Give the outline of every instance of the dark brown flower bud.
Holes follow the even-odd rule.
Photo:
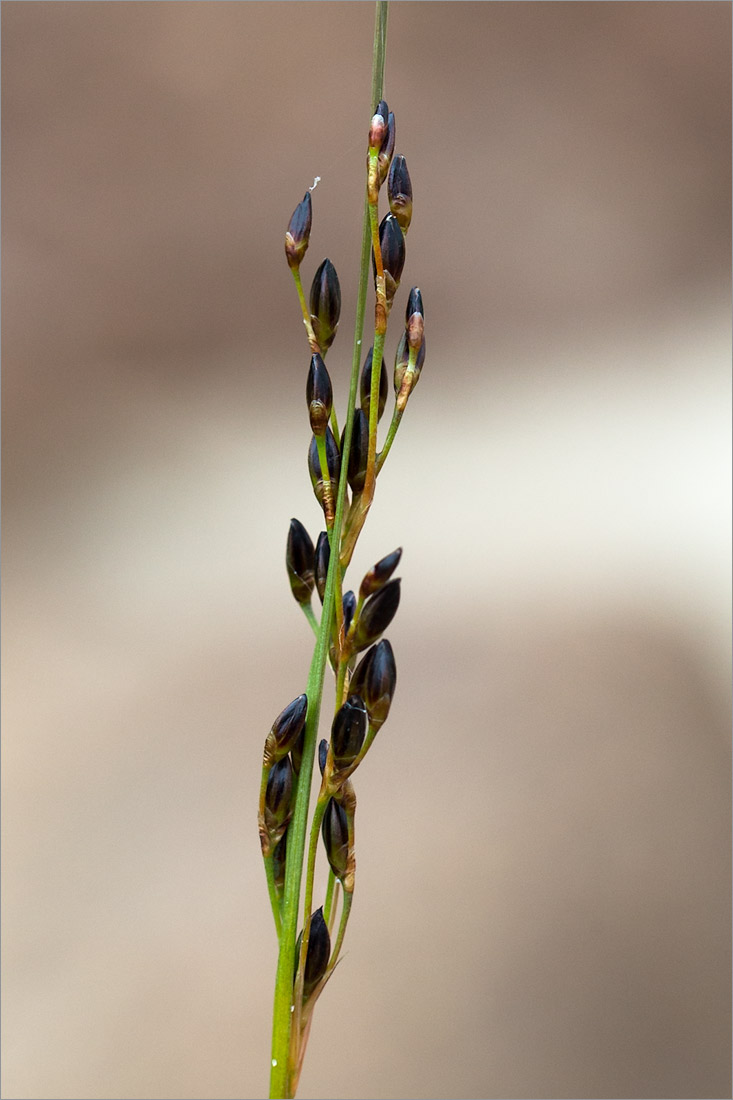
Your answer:
[[[404,234],[407,233],[412,218],[413,198],[412,185],[404,156],[398,155],[393,158],[390,168],[388,179],[388,193],[390,209],[392,213],[397,219]]]
[[[339,321],[341,305],[341,294],[339,281],[335,268],[329,259],[325,259],[317,270],[312,283],[310,294],[310,311],[313,328],[321,352],[325,352],[331,345],[335,336]]]
[[[365,599],[375,593],[389,580],[400,561],[403,548],[399,548],[381,559],[371,568],[362,581],[359,594],[361,599]]]
[[[378,176],[380,187],[387,177],[392,159],[395,146],[396,130],[395,117],[393,113],[389,111],[387,122],[387,129],[382,141],[378,157]]]
[[[290,523],[286,547],[286,566],[292,592],[294,597],[299,604],[309,604],[314,586],[315,580],[314,574],[315,554],[312,541],[306,529],[297,519],[293,518]]]
[[[291,749],[290,754],[295,774],[299,774],[302,763],[302,758],[305,742],[305,729],[304,727],[299,736],[296,740]]]
[[[293,747],[303,732],[305,726],[307,710],[307,695],[303,693],[285,707],[275,720],[266,740],[265,745],[264,766],[271,766],[285,756]]]
[[[386,292],[387,302],[391,304],[399,284],[405,260],[405,251],[404,236],[397,220],[393,214],[387,214],[382,221],[379,228],[380,247],[385,275]],[[376,280],[376,262],[372,255],[373,271]]]
[[[370,724],[375,730],[379,729],[387,718],[396,686],[396,665],[392,648],[388,640],[383,639],[370,651],[372,658],[368,665],[361,694],[368,712]]]
[[[354,638],[354,648],[358,652],[375,642],[389,625],[394,617],[400,601],[400,578],[390,581],[366,601],[360,614]]]
[[[292,815],[293,769],[290,759],[287,755],[271,769],[268,777],[265,796],[265,824],[272,838],[277,838],[282,835],[282,831]]]
[[[355,495],[363,490],[366,477],[369,439],[369,420],[362,408],[355,409],[347,474],[349,484]],[[342,436],[342,449],[343,447],[343,434]]]
[[[408,327],[411,316],[416,313],[424,317],[424,311],[421,293],[419,287],[413,287],[410,291],[405,315],[406,323]]]
[[[318,758],[319,768],[322,776],[324,774],[328,753],[329,743],[325,738],[319,742],[318,751]]]
[[[363,701],[359,696],[351,695],[337,712],[332,725],[331,747],[334,763],[337,770],[345,768],[352,764],[362,746],[367,728],[367,714]]]
[[[275,885],[282,891],[285,879],[286,857],[287,827],[285,832],[273,851],[273,873]]]
[[[331,430],[327,427],[325,437],[327,465],[331,488],[331,498],[333,502],[336,496],[340,466],[340,457],[339,450]],[[313,436],[310,444],[308,458],[309,471],[315,495],[322,507],[324,506],[324,480],[315,436]]]
[[[330,556],[330,545],[327,532],[322,531],[318,537],[315,549],[315,574],[316,586],[321,603],[323,603],[325,592]]]
[[[299,266],[308,248],[312,221],[312,205],[310,192],[306,192],[303,200],[296,208],[291,218],[285,237],[285,250],[289,266],[294,269]]]
[[[329,863],[334,875],[337,879],[342,879],[346,873],[348,864],[349,846],[347,814],[344,809],[333,797],[327,805],[324,815],[321,829],[323,841]]]
[[[342,607],[343,605],[343,626],[344,634],[347,633],[353,617],[357,602],[356,597],[353,591],[348,591],[343,596]]]
[[[311,915],[308,945],[305,963],[303,987],[303,993],[304,1001],[308,998],[325,974],[331,954],[330,936],[323,915],[323,911],[321,907]],[[301,931],[296,945],[294,977],[297,972],[302,936]]]
[[[332,389],[330,377],[322,357],[318,354],[314,354],[311,359],[306,388],[306,396],[310,419],[311,428],[315,436],[324,435],[332,409]]]
[[[395,357],[394,384],[395,393],[399,393],[408,364],[409,350],[407,331],[404,331],[401,336]],[[426,347],[426,340],[424,335],[416,358],[412,388],[416,385],[425,359]]]
[[[373,348],[370,348],[363,366],[360,381],[360,393],[361,407],[368,416],[371,398],[371,386],[372,370]],[[388,384],[386,367],[382,356],[378,402],[378,420],[380,420],[384,411],[388,392]]]

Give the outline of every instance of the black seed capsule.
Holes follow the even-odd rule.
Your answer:
[[[319,742],[318,751],[318,758],[319,768],[322,776],[324,774],[328,752],[329,745],[327,739],[323,739]]]
[[[362,580],[359,594],[361,599],[365,599],[375,593],[387,582],[394,572],[401,558],[402,548],[399,548],[381,559],[372,567]]]
[[[357,652],[365,648],[375,642],[392,621],[399,605],[400,597],[400,578],[390,581],[366,601],[360,615],[354,638],[354,646]]]
[[[382,221],[379,228],[380,248],[385,276],[387,303],[391,303],[398,288],[405,260],[405,251],[404,236],[397,220],[394,215],[388,213]],[[374,276],[376,280],[376,264],[373,255],[372,259]]]
[[[315,576],[316,586],[321,603],[323,603],[327,579],[328,568],[330,559],[330,544],[328,538],[327,532],[323,531],[319,534],[315,549]]]
[[[347,868],[349,850],[347,817],[344,808],[332,798],[328,804],[323,818],[321,832],[329,864],[336,878],[342,879],[346,872]]]
[[[320,907],[311,917],[309,938],[304,971],[303,995],[306,1000],[326,972],[331,952],[330,937],[326,923],[323,917],[323,911]],[[297,972],[297,968],[302,940],[302,931],[296,945],[294,977]]]
[[[294,597],[299,604],[309,604],[315,581],[314,571],[315,565],[315,553],[312,541],[306,529],[297,519],[293,518],[290,524],[286,547],[286,566],[292,592]]]
[[[275,720],[267,739],[266,747],[270,749],[272,761],[279,760],[288,753],[301,735],[305,725],[307,709],[307,695],[303,693],[285,707]]]
[[[335,268],[329,259],[325,259],[317,270],[312,283],[310,294],[310,313],[315,336],[321,351],[325,352],[331,345],[335,336],[339,321],[341,305],[341,294],[339,281]]]
[[[328,371],[320,355],[314,354],[311,359],[306,388],[306,396],[312,432],[317,436],[325,434],[332,407],[332,386]]]
[[[389,114],[389,109],[386,101],[382,99],[378,104],[375,113],[381,116],[385,126],[387,125]]]
[[[353,591],[347,591],[343,597],[343,625],[344,633],[347,633],[353,617],[357,602],[356,597]]]
[[[336,714],[332,726],[331,747],[334,763],[337,769],[346,768],[351,764],[358,754],[363,743],[367,727],[367,713],[362,699],[356,695],[351,695]]]
[[[308,247],[312,221],[312,205],[310,192],[306,192],[303,200],[296,208],[291,218],[285,238],[285,250],[290,268],[297,268],[303,259]]]
[[[373,348],[370,348],[363,366],[360,381],[360,395],[361,407],[368,416],[370,407]],[[382,356],[378,402],[378,420],[381,419],[385,407],[388,391],[388,384],[386,367]]]
[[[368,668],[373,658],[375,647],[371,647],[366,653],[356,667],[352,675],[349,686],[350,693],[358,695],[364,698],[365,685]]]
[[[305,741],[305,730],[304,728],[292,747],[290,754],[294,771],[297,775],[300,772]]]
[[[372,727],[377,731],[387,718],[396,687],[397,673],[393,650],[388,640],[383,639],[370,651],[373,655],[367,668],[362,694]]]
[[[269,831],[273,833],[280,829],[289,821],[291,814],[291,802],[293,786],[293,770],[290,758],[286,756],[271,769],[268,778],[265,797],[265,822]]]
[[[331,496],[334,501],[337,490],[340,465],[339,449],[331,430],[327,427],[325,436],[327,464],[331,485]],[[324,506],[324,482],[322,474],[317,442],[314,435],[310,444],[308,458],[309,472],[316,497],[321,505]]]
[[[369,438],[369,420],[362,408],[355,409],[347,474],[349,485],[354,493],[360,493],[364,487],[367,466]]]
[[[421,293],[418,287],[413,287],[410,292],[406,310],[406,327],[409,323],[410,317],[416,313],[424,316],[423,303]]]
[[[393,158],[390,168],[388,179],[388,193],[390,209],[392,213],[397,219],[402,230],[406,234],[411,221],[413,204],[413,195],[411,181],[404,156],[398,155]]]

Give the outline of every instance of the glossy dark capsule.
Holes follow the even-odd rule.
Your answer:
[[[306,529],[297,519],[293,518],[290,523],[286,547],[286,567],[291,588],[293,595],[299,604],[309,604],[315,583],[315,553],[312,541]]]
[[[368,665],[361,694],[368,712],[370,724],[377,731],[387,718],[396,687],[397,674],[395,658],[391,645],[387,639],[383,639],[371,650],[372,658]]]
[[[343,625],[344,633],[347,633],[352,621],[354,612],[356,608],[357,602],[356,597],[353,591],[347,591],[343,597]]]
[[[387,182],[389,203],[391,212],[397,219],[405,235],[412,219],[413,195],[411,182],[404,155],[398,155],[393,158],[390,168]]]
[[[328,753],[329,743],[325,738],[319,742],[318,751],[318,758],[319,768],[322,776],[324,774]]]
[[[282,828],[289,820],[292,812],[291,805],[293,786],[293,768],[290,758],[286,756],[271,768],[268,778],[265,797],[265,822],[268,829],[272,832]]]
[[[352,675],[349,686],[350,693],[358,695],[363,699],[368,668],[373,658],[375,648],[373,645],[364,655],[361,660],[357,665]]]
[[[304,970],[303,993],[304,999],[308,998],[325,974],[331,954],[330,936],[323,915],[322,907],[311,915],[309,937]],[[297,972],[302,936],[301,931],[296,946],[294,976]]]
[[[378,178],[380,186],[387,177],[392,160],[395,146],[396,134],[396,126],[394,113],[390,112],[388,114],[386,132],[383,138],[378,156]]]
[[[334,763],[337,769],[348,767],[354,760],[362,747],[367,727],[367,713],[362,699],[358,696],[352,694],[337,712],[332,725],[331,736],[331,747]]]
[[[361,407],[368,417],[371,400],[372,363],[373,357],[373,348],[370,348],[363,366],[360,381],[360,399]],[[378,401],[378,421],[382,417],[386,403],[388,391],[388,383],[386,365],[382,356]]]
[[[410,292],[406,310],[406,325],[408,324],[411,316],[416,313],[424,316],[422,297],[419,287],[413,287]]]
[[[284,887],[286,863],[286,853],[287,829],[273,851],[273,873],[275,885],[280,889]]]
[[[325,352],[332,344],[339,323],[341,304],[341,294],[339,281],[335,268],[329,259],[325,259],[316,271],[310,290],[310,311],[313,328],[321,352]]]
[[[271,735],[274,739],[277,755],[281,757],[287,754],[293,747],[304,730],[307,712],[307,697],[304,692],[286,706],[276,719],[271,729]]]
[[[357,652],[366,648],[378,639],[394,618],[400,601],[400,578],[390,581],[366,601],[360,614],[354,638],[354,647]]]
[[[306,192],[303,200],[296,208],[291,218],[285,237],[285,250],[290,268],[298,268],[308,248],[312,222],[312,202],[310,192]]]
[[[319,534],[316,544],[315,551],[315,576],[316,586],[321,603],[323,603],[327,579],[328,570],[330,559],[330,545],[327,532],[323,531]]]
[[[322,822],[321,833],[329,864],[334,875],[338,879],[342,879],[347,870],[349,850],[348,825],[347,816],[345,810],[333,797],[327,805]]]
[[[403,548],[399,548],[378,561],[363,578],[359,591],[360,598],[365,599],[380,589],[391,577],[400,561]]]
[[[395,216],[390,213],[383,218],[379,228],[380,247],[384,271],[390,275],[396,286],[399,284],[405,260],[405,246],[403,233]],[[374,277],[376,278],[376,263],[372,255]]]
[[[315,436],[325,434],[332,408],[332,386],[329,374],[322,357],[318,354],[313,354],[310,363],[306,388],[306,399],[309,412],[311,428]]]

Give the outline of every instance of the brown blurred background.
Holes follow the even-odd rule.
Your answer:
[[[407,264],[386,354],[392,358],[409,285],[424,291],[429,355],[355,559],[353,577],[402,544],[403,604],[390,634],[400,683],[391,718],[358,778],[358,882],[344,960],[317,1010],[301,1097],[717,1097],[730,1096],[730,43],[729,3],[393,3],[390,15],[386,91],[416,193]],[[320,529],[305,467],[307,348],[281,241],[291,211],[318,174],[306,283],[327,254],[342,278],[343,328],[328,358],[343,421],[357,273],[373,23],[372,3],[8,3],[2,4],[4,409],[4,935],[3,1096],[18,1098],[256,1098],[267,1094],[275,944],[254,822],[262,742],[275,714],[305,686],[311,636],[289,593],[282,556],[290,516]]]

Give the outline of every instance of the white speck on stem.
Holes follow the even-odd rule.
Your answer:
[[[277,1067],[278,1064],[277,1059],[272,1059],[272,1066],[273,1068]]]

